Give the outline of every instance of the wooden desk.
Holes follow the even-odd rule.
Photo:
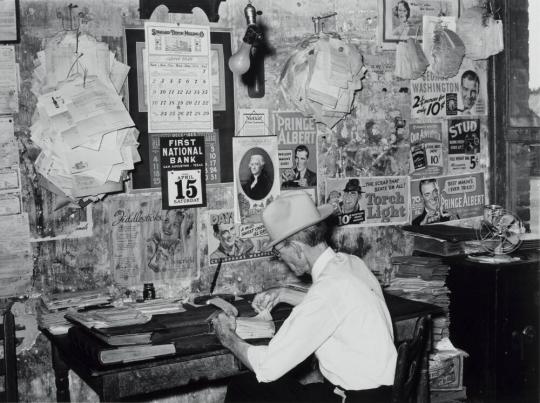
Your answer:
[[[129,397],[176,388],[199,382],[208,382],[233,376],[247,371],[240,361],[226,349],[222,347],[213,335],[200,336],[200,341],[207,347],[207,351],[195,354],[179,354],[173,357],[159,358],[141,362],[115,365],[100,368],[90,365],[71,343],[67,335],[53,335],[46,330],[41,330],[51,342],[53,366],[57,391],[57,401],[70,401],[68,373],[70,368],[99,395],[101,401],[116,401]],[[417,318],[422,316],[443,314],[442,309],[434,305],[417,302],[386,294],[387,305],[393,320],[397,342],[410,338]],[[427,377],[427,367],[424,375]]]

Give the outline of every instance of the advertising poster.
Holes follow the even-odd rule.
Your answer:
[[[442,141],[442,123],[437,122],[435,123],[411,123],[409,127],[411,150],[411,172],[410,176],[414,178],[443,175],[444,165]]]
[[[311,118],[306,117],[299,112],[289,111],[276,111],[274,114],[274,131],[278,138],[278,147],[279,165],[281,189],[294,189],[298,188],[309,189],[315,189],[317,186],[317,159],[316,144],[317,132],[315,120]]]
[[[225,262],[271,256],[271,252],[263,252],[262,250],[269,241],[269,237],[263,224],[235,224],[234,219],[234,209],[222,209],[220,210],[207,210],[207,217],[208,261],[210,265],[218,264],[220,260]]]
[[[143,282],[156,282],[172,280],[190,280],[198,275],[197,268],[197,238],[196,209],[186,209],[162,210],[161,205],[161,198],[155,193],[151,196],[145,197],[141,196],[115,199],[111,202],[110,219],[112,230],[112,260],[114,277],[115,281],[122,285],[134,285]]]
[[[236,222],[244,224],[261,222],[261,214],[265,207],[275,199],[280,194],[279,169],[279,164],[277,156],[277,136],[262,136],[248,137],[233,137],[233,154],[235,197]]]
[[[213,130],[213,109],[212,84],[210,58],[210,30],[209,26],[186,25],[171,23],[145,22],[145,28],[146,48],[147,54],[145,70],[147,83],[148,133],[157,132],[167,133],[195,131],[200,132],[208,132]]]
[[[391,177],[358,177],[334,179],[327,179],[326,183],[325,200],[334,206],[339,226],[351,225],[372,226],[394,225],[408,223],[409,219],[409,185],[407,176],[393,176]]]
[[[457,75],[451,78],[443,79],[436,76],[429,70],[417,80],[411,80],[411,118],[453,117],[474,115],[487,116],[487,65],[485,61],[473,61],[465,58]]]
[[[481,143],[480,136],[480,119],[448,119],[448,173],[453,174],[460,172],[478,170],[480,167],[480,147]]]
[[[484,180],[484,173],[475,173],[464,175],[443,176],[419,180],[415,180],[411,181],[411,205],[412,225],[423,225],[450,221],[479,216],[483,215],[483,208],[486,203]]]
[[[161,173],[162,195],[163,209],[169,209],[206,206],[206,185],[205,162],[205,138],[203,134],[196,136],[180,136],[160,138]]]
[[[219,169],[220,164],[219,141],[219,130],[216,129],[212,132],[204,133],[205,143],[205,162],[206,184],[220,183],[221,179],[221,173]],[[161,168],[160,145],[160,138],[167,137],[171,137],[180,136],[177,134],[149,133],[149,158],[151,162],[150,167],[151,172],[150,177],[152,188],[161,188]],[[181,137],[202,135],[200,133],[182,133]]]

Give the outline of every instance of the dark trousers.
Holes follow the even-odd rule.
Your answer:
[[[300,383],[292,376],[288,374],[273,382],[265,383],[259,383],[252,372],[235,377],[229,383],[225,399],[225,403],[234,403],[238,402],[247,403],[263,402],[268,403],[291,403],[295,402],[316,403],[328,402],[329,403],[341,403],[342,397],[334,393],[334,385],[328,382],[318,383],[312,383],[304,385]],[[391,400],[391,387],[380,387],[382,388],[358,391],[350,391],[344,392],[347,396],[346,403],[389,403]]]

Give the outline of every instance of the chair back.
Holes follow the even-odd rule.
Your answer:
[[[3,322],[0,326],[0,340],[3,340],[4,357],[0,361],[0,376],[4,376],[4,390],[0,394],[0,402],[18,402],[17,366],[15,326],[14,317],[11,311],[11,302],[8,306],[3,308]]]
[[[412,340],[403,341],[399,346],[397,350],[397,360],[393,386],[392,391],[392,403],[410,403],[417,400],[418,395],[427,394],[424,399],[429,399],[428,359],[431,329],[430,325],[431,321],[429,316],[419,317],[416,323],[414,333]]]

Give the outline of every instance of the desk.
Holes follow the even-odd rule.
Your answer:
[[[42,332],[51,342],[53,366],[57,391],[57,401],[70,401],[68,371],[72,370],[98,394],[102,401],[117,401],[128,397],[175,388],[198,382],[207,382],[225,378],[245,372],[245,368],[237,358],[221,346],[214,335],[200,336],[207,347],[207,351],[195,354],[179,354],[173,357],[159,358],[136,363],[122,364],[99,368],[91,366],[71,343],[68,335],[53,335],[43,328]],[[397,342],[410,338],[417,317],[442,314],[443,310],[436,306],[385,294],[386,300],[394,325]],[[424,384],[428,387],[427,370],[426,366]]]

